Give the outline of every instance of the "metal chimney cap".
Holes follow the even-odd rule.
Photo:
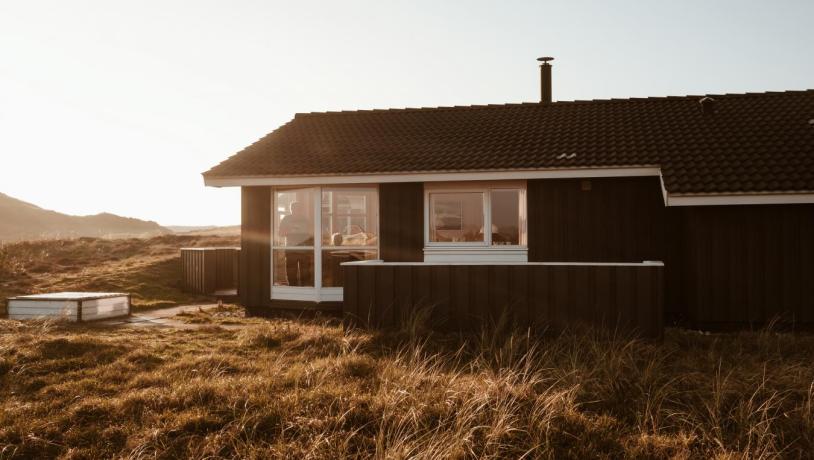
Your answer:
[[[543,62],[544,64],[548,64],[549,62],[554,60],[554,57],[540,57],[536,59],[538,60],[537,61]]]
[[[712,114],[716,112],[717,108],[717,104],[715,99],[709,96],[704,96],[698,101],[704,114]]]

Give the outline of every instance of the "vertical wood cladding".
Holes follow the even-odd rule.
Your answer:
[[[248,307],[262,307],[270,305],[270,254],[271,232],[271,187],[241,187],[241,245],[239,279],[239,297],[242,304]]]
[[[802,204],[798,205],[762,205],[688,207],[683,209],[684,223],[685,270],[683,286],[688,317],[695,323],[702,325],[720,323],[768,323],[777,317],[803,323],[814,323],[814,205]]]
[[[380,221],[380,258],[389,262],[418,262],[423,261],[423,220],[424,216],[423,205],[423,183],[387,183],[379,185]]]
[[[627,177],[623,178],[562,179],[541,179],[527,181],[529,262],[641,262],[647,260],[664,261],[664,281],[665,309],[670,317],[681,316],[684,309],[682,216],[680,209],[665,207],[659,177]]]
[[[665,207],[658,177],[634,177],[630,178],[553,179],[528,180],[528,234],[530,262],[638,262],[657,259],[664,262],[662,300],[668,318],[682,318],[695,325],[766,323],[777,317],[812,324],[814,318],[814,204],[772,205]],[[585,314],[607,313],[597,307],[609,291],[619,305],[608,307],[613,315],[624,301],[636,302],[637,292],[617,289],[642,278],[632,272],[597,269],[582,274],[530,265],[528,273],[517,275],[513,266],[438,266],[414,268],[381,266],[370,272],[357,269],[346,270],[346,283],[358,283],[355,289],[345,290],[345,309],[358,310],[374,306],[380,322],[394,321],[404,312],[416,307],[418,300],[449,305],[445,314],[451,317],[471,316],[472,312],[496,314],[508,303],[517,309],[518,318],[544,318],[553,324]],[[270,188],[245,186],[242,191],[242,245],[239,282],[241,302],[248,306],[270,306]],[[389,262],[419,262],[423,260],[423,183],[392,183],[379,186],[381,258]],[[380,299],[389,299],[393,292],[393,307],[381,307]],[[364,287],[374,282],[373,290]]]
[[[239,248],[181,248],[181,257],[182,275],[185,289],[191,292],[205,294],[213,294],[219,290],[229,290],[236,289],[238,284]]]
[[[724,323],[766,323],[777,317],[807,323],[814,322],[814,242],[814,205],[769,205],[664,207],[658,177],[590,179],[590,190],[584,190],[582,179],[530,180],[528,186],[529,261],[578,261],[639,262],[645,260],[662,260],[665,264],[665,310],[669,317],[687,320],[690,324],[711,326]]]
[[[503,315],[516,326],[555,331],[581,324],[636,332],[649,337],[661,337],[663,329],[663,266],[527,265],[386,265],[345,265],[346,275],[344,310],[347,320],[366,326],[390,328],[398,326],[423,309],[428,313],[428,323],[431,327],[448,330],[478,331],[488,324],[495,324]]]
[[[529,261],[638,262],[645,260],[664,260],[667,213],[662,196],[658,177],[632,177],[628,178],[559,179],[528,180],[528,225]]]

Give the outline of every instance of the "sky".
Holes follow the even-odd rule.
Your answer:
[[[283,124],[297,112],[539,101],[538,56],[554,56],[553,89],[554,100],[592,99],[769,91],[814,88],[814,1],[477,1],[302,1],[73,1],[0,0],[0,192],[64,213],[82,215],[106,212],[156,221],[164,225],[230,225],[239,223],[239,189],[204,187],[201,173]]]

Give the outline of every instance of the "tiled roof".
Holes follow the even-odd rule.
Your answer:
[[[602,167],[660,166],[667,191],[673,194],[814,191],[814,90],[788,92],[710,95],[713,100],[711,114],[702,109],[701,96],[693,96],[496,105],[297,114],[294,119],[205,173],[205,178],[302,176],[318,175]]]

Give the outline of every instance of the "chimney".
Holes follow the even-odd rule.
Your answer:
[[[541,103],[552,103],[552,84],[551,67],[550,61],[554,61],[554,57],[541,57],[537,59],[541,63],[540,67],[541,73]]]

